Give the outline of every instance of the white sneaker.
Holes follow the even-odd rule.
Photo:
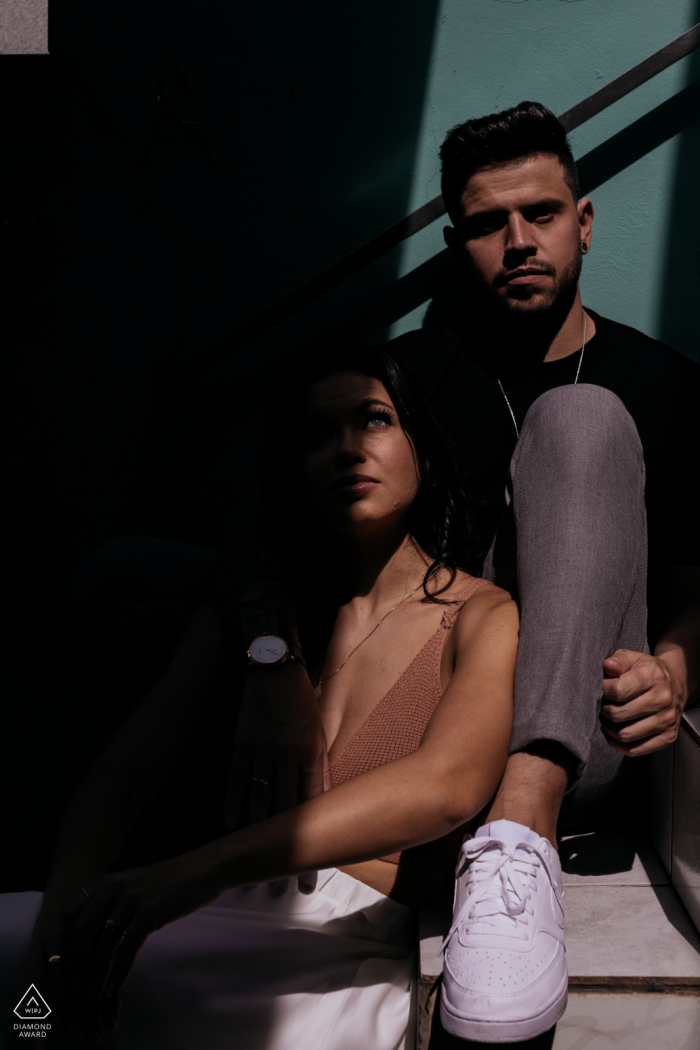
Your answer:
[[[527,1040],[552,1028],[566,1008],[568,980],[564,940],[564,909],[561,867],[556,849],[525,826],[501,819],[479,828],[474,839],[464,841],[458,865],[454,922],[443,944],[444,964],[441,998],[441,1019],[445,1030],[461,1038],[492,1043]]]

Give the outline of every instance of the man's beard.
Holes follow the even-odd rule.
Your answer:
[[[505,296],[499,288],[499,280],[505,281],[508,271],[504,270],[498,273],[491,283],[487,283],[473,273],[472,278],[476,290],[486,307],[500,323],[529,326],[528,321],[534,325],[556,323],[555,318],[566,316],[575,297],[582,266],[582,257],[579,253],[564,270],[558,273],[547,266],[547,272],[552,278],[550,287],[544,292],[533,285],[517,285]],[[535,264],[537,260],[531,259],[529,263]],[[511,294],[517,289],[516,295]]]

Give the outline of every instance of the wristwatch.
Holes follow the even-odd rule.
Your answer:
[[[281,637],[271,634],[264,634],[252,639],[247,652],[249,667],[274,667],[289,661],[298,663],[305,667],[305,663],[298,647],[294,645],[290,645]]]

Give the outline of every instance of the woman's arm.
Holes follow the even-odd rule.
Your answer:
[[[360,775],[293,810],[226,836],[179,858],[145,868],[109,876],[89,889],[93,901],[78,900],[66,913],[61,950],[69,957],[79,983],[93,999],[116,992],[126,979],[136,954],[150,932],[209,903],[227,888],[267,881],[316,869],[368,860],[424,843],[446,834],[477,814],[493,795],[506,764],[511,732],[513,678],[517,645],[517,611],[514,603],[502,592],[490,588],[467,603],[456,622],[456,667],[417,752]],[[109,921],[126,934],[118,947],[105,924]]]

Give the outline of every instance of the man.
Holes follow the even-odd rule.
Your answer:
[[[476,500],[489,554],[482,572],[519,595],[521,620],[512,753],[501,785],[458,869],[455,922],[447,940],[441,1010],[444,1026],[459,1037],[496,1042],[527,1039],[553,1026],[565,1008],[567,983],[556,832],[560,811],[569,824],[586,820],[607,806],[627,777],[623,756],[641,756],[673,743],[685,705],[697,682],[699,569],[686,492],[697,456],[689,421],[698,396],[698,366],[651,339],[583,308],[578,287],[582,258],[591,247],[593,208],[589,199],[578,200],[576,170],[562,127],[545,107],[526,103],[453,129],[442,148],[443,192],[452,224],[444,236],[481,301],[481,312],[441,328],[409,333],[390,347],[418,375],[461,454],[465,478]],[[283,565],[266,542],[254,497],[238,514],[217,574],[220,605],[239,647],[256,654],[255,638],[276,635],[281,659],[248,675],[238,723],[228,803],[228,826],[289,807],[324,790],[325,743],[311,682],[301,662],[283,657],[299,654],[294,609],[285,589]],[[182,607],[203,597],[202,578],[214,555],[204,552],[181,577]],[[646,639],[645,473],[655,654],[649,655]],[[604,739],[597,728],[601,696]]]
[[[644,460],[646,464],[653,630],[658,639],[663,574],[672,572],[698,595],[698,569],[672,569],[672,560],[698,564],[693,522],[678,498],[692,473],[691,389],[698,391],[698,367],[636,332],[583,310],[578,285],[582,257],[591,247],[593,208],[588,198],[579,201],[575,167],[560,125],[544,107],[524,103],[512,110],[455,128],[442,146],[443,193],[453,225],[444,236],[483,302],[482,316],[440,332],[408,335],[394,345],[414,362],[440,362],[428,379],[436,412],[451,428],[493,527],[497,518],[498,483],[513,448],[508,488],[509,506],[483,573],[520,595],[522,622],[515,693],[515,721],[509,765],[486,819],[485,836],[497,834],[511,850],[517,839],[537,848],[537,837],[555,844],[556,825],[565,791],[573,819],[585,818],[625,771],[595,732],[598,698],[604,693],[603,731],[617,753],[639,756],[671,743],[697,672],[698,615],[689,611],[665,631],[653,657],[646,654],[644,511]],[[464,912],[446,951],[442,1021],[452,1033],[475,1039],[523,1039],[554,1024],[565,1005],[565,965],[555,896],[549,936],[541,898],[529,925],[522,894],[506,891],[494,909],[480,902],[478,876],[466,874],[456,900],[470,894],[473,920]],[[489,966],[469,976],[466,958],[475,951],[492,954],[502,1007],[495,1010]],[[537,973],[535,944],[544,958]]]

